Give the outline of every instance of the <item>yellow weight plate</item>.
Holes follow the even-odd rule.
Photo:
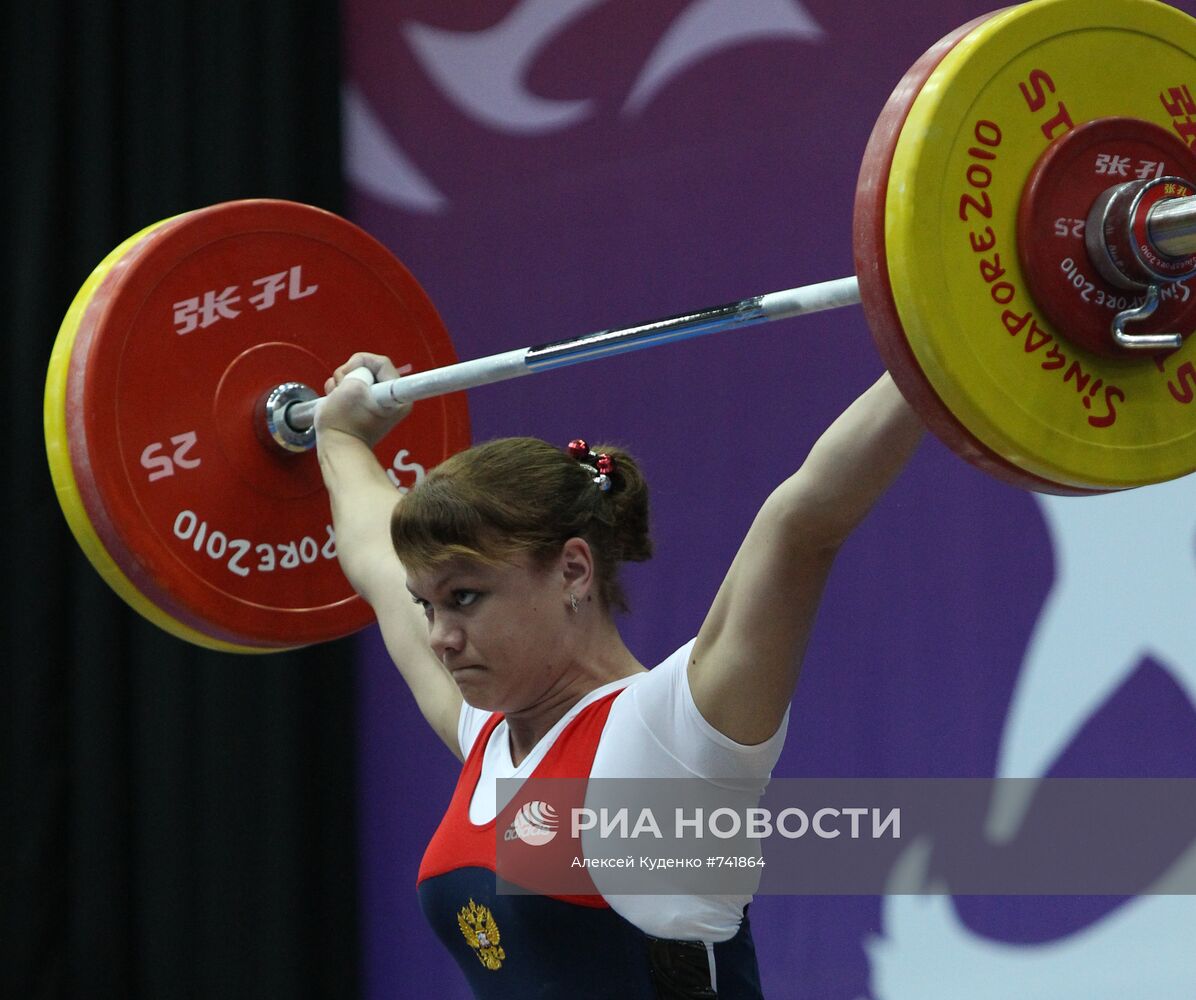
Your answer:
[[[1172,479],[1196,470],[1196,336],[1170,356],[1128,361],[1098,356],[1073,344],[1048,324],[1030,295],[1018,260],[1017,217],[1022,190],[1043,150],[1073,128],[1095,119],[1117,116],[1153,122],[1190,141],[1195,117],[1175,95],[1196,92],[1196,20],[1151,0],[1037,0],[996,13],[950,49],[915,98],[895,147],[885,210],[885,251],[894,303],[921,373],[954,417],[982,444],[1024,472],[1074,491],[1122,489]],[[1110,175],[1110,185],[1133,178]]]
[[[145,228],[119,245],[94,269],[76,295],[60,327],[48,365],[43,414],[47,456],[57,497],[73,535],[90,562],[104,580],[132,609],[155,625],[182,640],[218,651],[236,653],[264,653],[278,650],[224,642],[189,627],[166,613],[131,582],[108,553],[84,504],[72,465],[66,418],[66,399],[69,383],[71,354],[81,322],[89,304],[103,280],[141,240],[172,220],[167,219]]]

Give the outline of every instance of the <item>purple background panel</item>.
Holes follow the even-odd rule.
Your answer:
[[[352,216],[404,260],[438,305],[463,360],[852,273],[851,214],[859,163],[873,123],[897,80],[932,42],[996,4],[941,0],[906,5],[787,0],[471,0],[467,2],[348,0],[345,167],[353,185]],[[1058,501],[997,484],[928,439],[902,477],[843,550],[825,596],[800,683],[779,777],[1191,776],[1196,770],[1196,487],[1186,480],[1120,496]],[[622,623],[628,643],[644,663],[653,664],[695,633],[752,516],[770,490],[798,465],[821,430],[882,371],[860,309],[847,309],[612,359],[470,392],[475,440],[512,434],[619,441],[640,456],[652,485],[656,559],[627,573],[633,611]],[[751,907],[767,996],[825,1000],[1196,995],[1191,949],[1196,897],[992,899],[897,897],[760,898]],[[447,802],[458,767],[424,725],[372,630],[361,638],[361,804],[366,978],[370,997],[465,997],[465,984],[422,920],[413,887],[421,853]],[[1032,795],[995,800],[983,837],[1009,841],[1033,806]]]

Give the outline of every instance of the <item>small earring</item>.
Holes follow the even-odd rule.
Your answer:
[[[571,592],[570,595],[570,603],[572,612],[575,614],[579,611],[579,603],[576,594]]]

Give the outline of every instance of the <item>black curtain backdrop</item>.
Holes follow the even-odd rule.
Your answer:
[[[358,994],[351,661],[348,643],[265,657],[236,657],[192,648],[140,620],[110,592],[77,549],[55,500],[43,450],[41,399],[47,361],[65,308],[91,269],[128,234],[174,213],[229,199],[262,196],[298,199],[337,211],[341,200],[339,149],[339,11],[332,0],[125,0],[118,2],[40,0],[5,4],[4,25],[4,356],[2,452],[4,479],[3,719],[2,993],[23,998],[347,998]]]

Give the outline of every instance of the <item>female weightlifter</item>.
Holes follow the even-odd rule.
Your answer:
[[[886,374],[849,407],[820,438],[801,468],[775,490],[757,514],[696,637],[648,671],[621,640],[612,614],[623,605],[617,566],[650,557],[647,487],[633,458],[620,450],[574,442],[565,450],[528,437],[492,441],[450,457],[401,500],[370,449],[406,412],[378,409],[363,382],[345,375],[364,365],[381,381],[398,376],[388,358],[358,353],[335,371],[316,417],[319,462],[331,499],[339,559],[350,582],[375,611],[387,648],[429,725],[464,765],[455,794],[420,866],[419,889],[423,909],[478,997],[760,997],[759,976],[744,897],[499,895],[494,870],[497,778],[603,777],[732,779],[763,790],[782,748],[791,699],[818,602],[837,550],[902,468],[921,437],[921,424]]]

